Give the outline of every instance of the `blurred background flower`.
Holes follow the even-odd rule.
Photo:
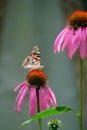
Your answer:
[[[60,120],[50,120],[48,123],[49,130],[59,130],[57,129],[62,127],[62,124]]]
[[[56,39],[54,43],[54,53],[60,52],[61,51],[63,52],[65,48],[66,48],[69,58],[71,59],[73,55],[78,51],[76,50],[79,50],[79,54],[81,58],[82,59],[83,59],[87,58],[87,12],[83,11],[74,11],[69,17],[67,21],[67,24],[65,28],[60,32],[56,38]]]

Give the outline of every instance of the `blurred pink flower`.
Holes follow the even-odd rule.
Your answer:
[[[83,59],[87,58],[87,12],[81,11],[76,11],[69,17],[68,22],[68,24],[60,33],[57,37],[54,43],[54,53],[62,51],[63,53],[64,49],[65,48],[66,48],[69,58],[71,59],[74,54],[77,50],[78,48],[80,52],[80,56],[82,60]]]
[[[50,103],[52,103],[52,106],[55,107],[56,107],[57,103],[56,105],[56,99],[54,94],[48,85],[46,85],[47,78],[44,72],[40,70],[32,70],[27,76],[27,80],[22,83],[16,87],[14,91],[20,90],[16,98],[15,104],[14,106],[14,110],[17,110],[18,113],[20,113],[22,109],[22,107],[25,97],[27,91],[29,91],[29,101],[30,115],[32,116],[36,114],[37,112],[37,91],[39,91],[39,97],[40,111],[42,111],[48,109],[50,107]]]

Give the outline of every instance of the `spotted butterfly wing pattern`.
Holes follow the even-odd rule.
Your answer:
[[[41,57],[40,52],[38,46],[35,46],[31,52],[24,60],[22,66],[23,68],[31,71],[32,70],[37,69],[35,70],[39,69],[40,70],[44,68],[45,67],[41,65]]]

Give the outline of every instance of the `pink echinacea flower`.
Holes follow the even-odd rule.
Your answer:
[[[71,59],[74,54],[77,50],[78,48],[80,52],[80,56],[82,60],[83,59],[87,58],[87,12],[83,11],[76,11],[72,14],[71,14],[68,20],[68,24],[67,25],[60,33],[57,37],[54,43],[54,53],[62,51],[63,53],[64,49],[65,48],[66,48],[69,58]]]
[[[37,90],[39,93],[39,99],[40,111],[42,111],[48,109],[50,107],[50,103],[52,103],[52,106],[55,107],[56,107],[57,103],[56,105],[56,99],[54,94],[48,85],[46,84],[47,78],[46,74],[41,70],[33,70],[29,72],[27,76],[27,80],[22,83],[15,88],[14,91],[20,90],[16,98],[15,104],[14,106],[14,110],[17,110],[18,113],[20,113],[22,109],[22,107],[25,97],[27,91],[29,91],[29,103],[30,115],[32,116],[36,114],[37,112]]]

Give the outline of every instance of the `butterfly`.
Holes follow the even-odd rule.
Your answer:
[[[34,46],[32,51],[31,52],[24,60],[22,66],[24,69],[30,70],[30,71],[35,69],[36,70],[40,70],[44,68],[45,67],[41,65],[41,57],[40,53],[39,48],[38,46]]]

